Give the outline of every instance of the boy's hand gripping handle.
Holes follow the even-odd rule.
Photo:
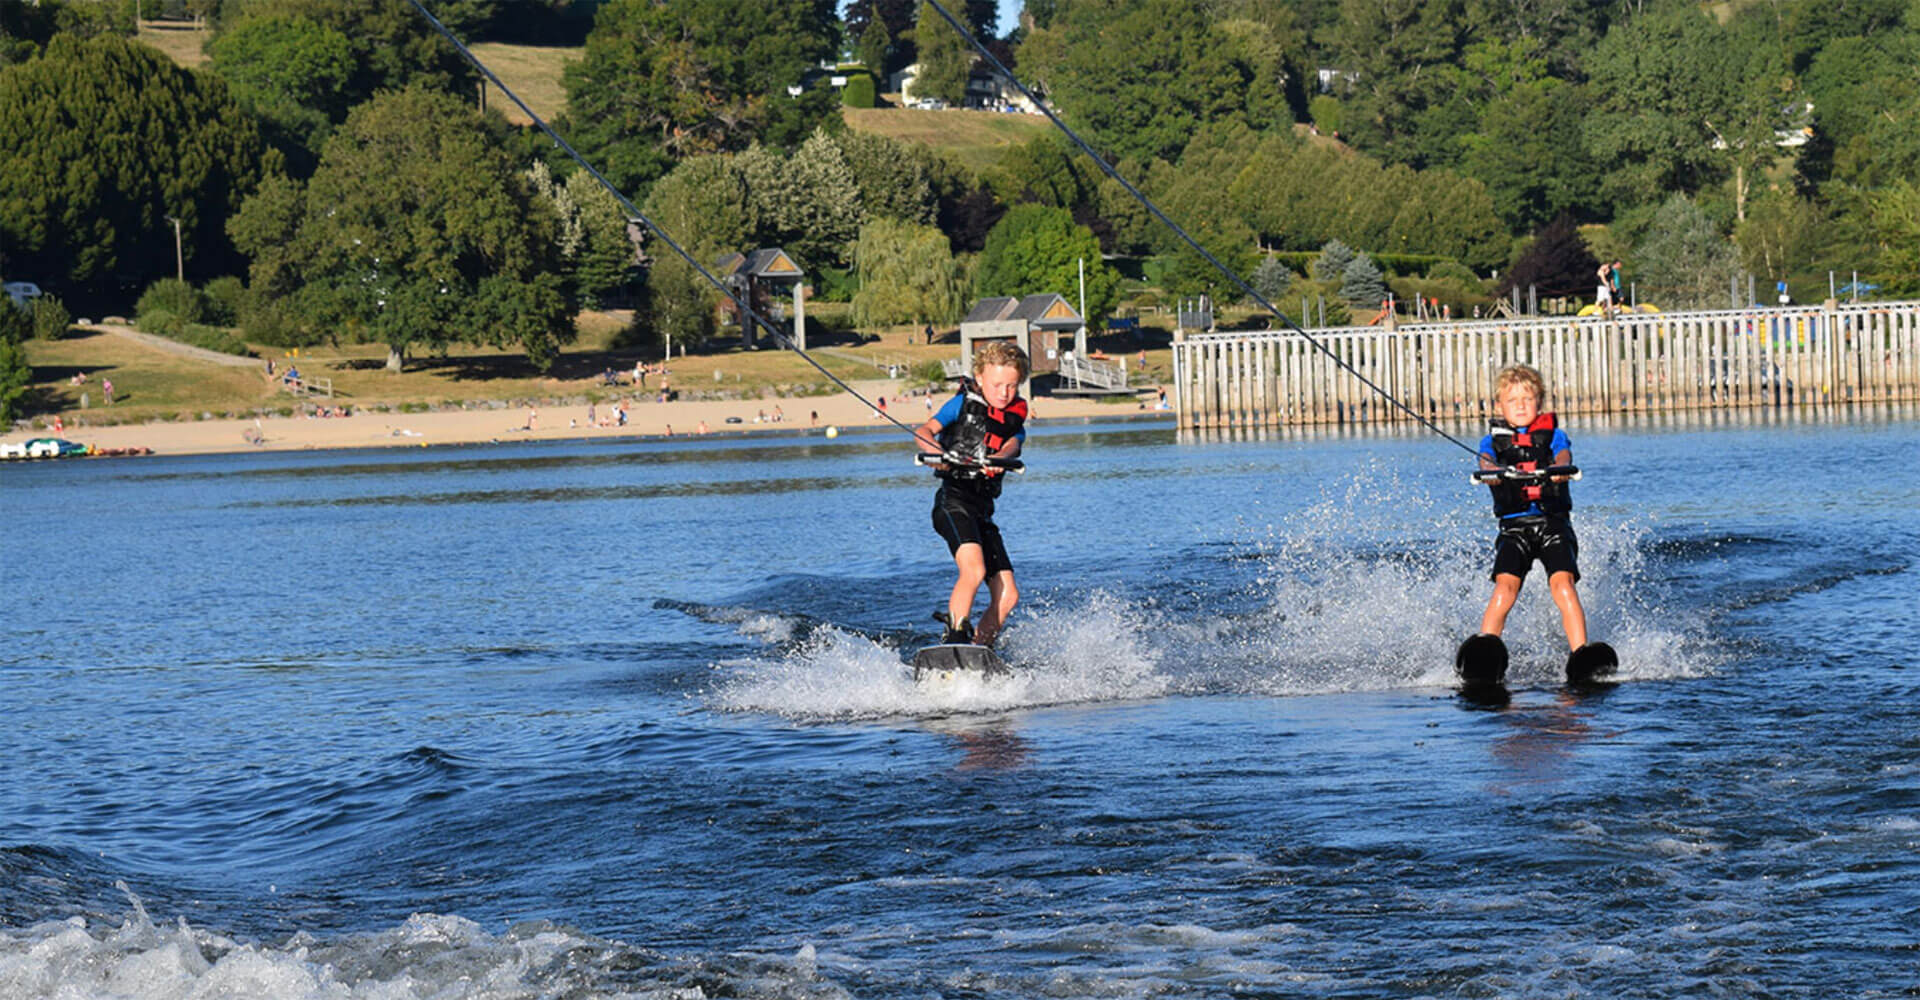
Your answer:
[[[916,454],[916,464],[928,467],[937,467],[991,469],[1000,469],[1018,473],[1024,471],[1024,462],[1016,458],[1002,458],[996,457],[976,458],[954,452],[940,453],[923,453]]]
[[[1472,482],[1488,485],[1504,480],[1525,483],[1537,483],[1555,479],[1579,480],[1583,477],[1578,467],[1571,465],[1556,465],[1544,469],[1524,470],[1509,466],[1498,469],[1476,469],[1469,474]]]

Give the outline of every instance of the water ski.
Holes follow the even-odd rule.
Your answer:
[[[924,647],[916,652],[913,659],[913,674],[916,681],[948,682],[962,677],[971,676],[983,679],[1011,674],[1011,669],[989,648],[975,644],[943,643]]]
[[[1500,636],[1482,633],[1468,638],[1459,646],[1456,656],[1456,671],[1467,689],[1503,686],[1509,659],[1507,648]]]
[[[1612,676],[1618,668],[1619,662],[1615,650],[1606,642],[1590,642],[1569,653],[1566,665],[1566,677],[1569,684],[1590,684],[1603,681]]]

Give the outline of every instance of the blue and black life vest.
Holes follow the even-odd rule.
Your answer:
[[[1028,403],[1017,396],[1004,410],[991,407],[971,378],[962,378],[959,385],[962,401],[960,417],[940,429],[938,440],[943,450],[979,459],[992,455],[1022,431],[1028,412]],[[936,475],[950,483],[959,484],[970,493],[991,498],[999,496],[1004,478],[1001,469],[949,468],[938,471]]]
[[[1556,424],[1553,413],[1541,413],[1526,428],[1517,428],[1500,418],[1492,418],[1490,433],[1494,459],[1502,466],[1509,466],[1525,471],[1543,470],[1556,464],[1552,446]],[[1491,489],[1496,515],[1500,517],[1525,513],[1534,508],[1544,514],[1565,514],[1571,511],[1570,492],[1566,483],[1547,480],[1531,483],[1502,480],[1492,485]]]

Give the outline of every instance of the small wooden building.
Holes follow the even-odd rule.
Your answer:
[[[714,265],[717,273],[733,293],[748,303],[754,311],[792,339],[799,349],[806,349],[804,303],[805,275],[794,260],[780,248],[762,248],[745,253],[733,252],[721,257]],[[730,315],[741,325],[743,346],[755,349],[761,330],[754,322],[734,314],[738,311],[733,299],[724,299],[721,304],[723,315]],[[786,302],[789,295],[791,299],[790,316]]]
[[[976,342],[999,339],[1017,341],[1029,355],[1032,374],[1053,376],[1049,381],[1052,393],[1109,393],[1127,390],[1126,368],[1087,357],[1087,334],[1083,317],[1058,293],[1044,293],[1017,298],[999,297],[978,300],[961,323],[961,356],[949,364],[949,375],[970,371]],[[1032,396],[1031,380],[1021,388],[1023,395]],[[1063,344],[1063,338],[1071,333],[1071,344]]]
[[[961,361],[970,368],[975,343],[983,340],[1012,339],[1027,351],[1034,375],[1059,371],[1062,350],[1060,339],[1063,334],[1073,334],[1072,352],[1084,354],[1086,333],[1083,318],[1058,293],[1044,293],[1021,297],[993,297],[978,300],[960,323]]]

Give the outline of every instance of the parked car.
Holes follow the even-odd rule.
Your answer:
[[[41,296],[42,292],[36,284],[29,282],[7,282],[2,286],[14,305],[22,309],[31,310],[33,300]]]

